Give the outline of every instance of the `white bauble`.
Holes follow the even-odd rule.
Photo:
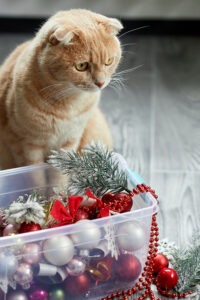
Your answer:
[[[71,239],[66,236],[57,236],[49,239],[44,242],[43,251],[44,251],[44,255],[47,261],[53,264],[53,265],[60,266],[67,264],[72,258],[74,254],[74,246],[71,240]]]
[[[119,228],[117,232],[117,239],[119,248],[129,251],[134,251],[139,249],[143,247],[146,241],[146,236],[145,231],[143,227],[138,221],[134,220],[135,221],[125,222],[123,224],[119,225]]]
[[[80,228],[80,231],[72,234],[71,237],[75,246],[82,249],[92,249],[96,247],[99,244],[101,236],[101,232],[97,224],[93,223],[92,221],[86,220],[82,220],[80,221],[79,221],[75,224],[78,224]]]

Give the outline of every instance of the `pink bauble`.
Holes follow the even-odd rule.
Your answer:
[[[39,287],[35,287],[34,290],[31,291],[29,295],[29,299],[34,300],[46,300],[48,299],[48,295],[47,291],[46,291],[43,289]]]
[[[89,276],[85,273],[82,274],[78,276],[69,276],[65,281],[65,285],[67,292],[74,296],[79,296],[88,291],[88,290],[90,286],[90,281]]]
[[[40,261],[41,257],[41,248],[39,244],[33,243],[29,243],[31,244],[25,244],[23,248],[23,259],[26,263],[33,264],[38,263]]]
[[[141,264],[139,260],[136,256],[129,254],[121,254],[118,259],[118,260],[115,261],[113,267],[114,268],[114,272],[117,278],[124,281],[135,281],[139,276],[141,272],[142,268]]]
[[[17,233],[18,227],[17,226],[12,224],[8,224],[4,229],[3,232],[3,236],[7,236],[13,233]]]

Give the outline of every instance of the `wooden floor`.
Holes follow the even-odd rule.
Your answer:
[[[161,236],[183,245],[190,240],[193,230],[200,228],[200,108],[200,37],[168,36],[138,36],[130,35],[122,37],[122,45],[133,43],[133,45],[123,46],[124,56],[119,70],[137,67],[137,69],[123,76],[126,80],[124,88],[120,90],[116,89],[106,88],[102,96],[101,107],[105,114],[112,131],[115,149],[124,155],[132,169],[140,173],[149,184],[156,189],[160,200],[160,208],[159,221]],[[0,62],[19,43],[25,40],[30,36],[8,34],[10,35],[0,35]]]

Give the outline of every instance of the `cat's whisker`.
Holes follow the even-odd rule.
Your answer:
[[[121,44],[121,47],[129,46],[136,45],[136,43],[129,43],[125,44]]]
[[[119,72],[116,72],[115,75],[120,75],[129,73],[138,69],[144,66],[142,65],[140,65],[129,69],[123,70]]]
[[[40,90],[40,92],[41,92],[49,88],[57,86],[63,85],[66,83],[55,83],[57,84],[53,84],[45,87]]]
[[[120,38],[128,34],[129,33],[140,30],[146,28],[151,27],[148,25],[144,25],[146,26],[137,27],[139,28],[132,29],[126,32],[125,32],[118,37]]]

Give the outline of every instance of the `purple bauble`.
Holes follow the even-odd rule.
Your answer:
[[[123,281],[135,281],[139,276],[141,272],[142,268],[141,264],[138,258],[135,256],[131,254],[121,254],[118,259],[118,260],[115,261],[113,266],[115,274],[116,274],[117,278]]]
[[[39,262],[41,258],[41,248],[39,244],[33,243],[28,243],[30,244],[25,244],[23,248],[23,260],[27,263],[31,264],[35,264]]]
[[[7,298],[5,299],[10,300],[28,300],[28,298],[24,291],[20,290],[22,291],[14,291],[8,294]]]
[[[29,299],[34,300],[46,300],[48,299],[48,295],[47,291],[46,291],[43,289],[39,287],[35,286],[34,285],[34,289],[33,287],[29,295]]]

